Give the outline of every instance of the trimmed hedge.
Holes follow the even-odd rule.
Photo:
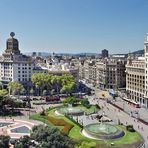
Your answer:
[[[47,118],[53,125],[58,126],[64,126],[64,128],[62,130],[63,133],[68,135],[70,131],[74,126],[74,125],[67,122],[63,119],[57,119],[53,117],[49,116]]]

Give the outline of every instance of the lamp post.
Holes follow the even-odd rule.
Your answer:
[[[105,112],[103,110],[102,115],[101,125],[103,123],[103,119]]]
[[[124,112],[125,105],[125,101],[123,101],[123,110]]]

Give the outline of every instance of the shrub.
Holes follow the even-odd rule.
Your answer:
[[[62,130],[63,133],[68,135],[70,131],[70,130],[75,126],[71,124],[62,119],[57,119],[53,117],[49,116],[48,115],[48,119],[53,125],[58,126],[64,126],[64,128]]]
[[[126,128],[127,131],[131,132],[135,132],[135,128],[134,130],[133,125],[127,125]]]
[[[86,100],[82,100],[81,103],[83,105],[89,105],[90,104],[88,100],[84,99]]]
[[[70,97],[66,98],[63,102],[63,103],[74,104],[78,104],[80,101],[80,99],[75,97]]]
[[[91,106],[88,100],[86,98],[85,100],[81,100],[81,104],[88,109],[91,107]]]

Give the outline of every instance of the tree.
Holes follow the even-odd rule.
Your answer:
[[[81,100],[77,98],[73,97],[69,97],[67,98],[62,102],[66,103],[71,104],[76,104],[80,102]]]
[[[8,93],[9,92],[5,89],[1,89],[0,92],[0,96],[6,96]]]
[[[55,76],[57,75],[53,76],[52,75],[51,82],[55,89],[57,93],[58,94],[59,94],[61,85],[62,84],[61,77],[62,76]]]
[[[62,79],[61,82],[62,80],[62,85],[61,92],[68,94],[66,95],[70,94],[71,96],[71,93],[75,90],[76,86],[76,81],[72,75],[63,75],[61,79]]]
[[[39,90],[40,94],[39,92],[40,95],[43,94],[43,90],[47,90],[47,91],[51,92],[51,90],[55,90],[55,91],[58,95],[60,92],[60,91],[65,93],[70,94],[75,90],[76,85],[76,81],[72,75],[64,74],[66,75],[59,76],[55,75],[39,74],[34,74],[32,77],[32,81],[34,84],[37,90]]]
[[[39,88],[39,95],[41,95],[44,87],[45,87],[47,80],[47,78],[45,74],[39,74],[41,73],[37,74],[34,74],[32,77],[32,81],[35,85],[38,90]]]
[[[26,136],[23,137],[19,139],[20,140],[16,143],[15,143],[14,147],[17,148],[29,148],[31,139],[30,138],[30,137],[26,135]]]
[[[59,129],[55,128],[49,128],[48,126],[40,125],[38,126],[33,127],[31,135],[31,139],[33,139],[38,142],[39,142],[39,146],[37,147],[44,148],[54,147],[59,148],[73,148],[74,146],[74,142],[67,136],[62,134]]]
[[[34,90],[33,87],[30,91],[30,94],[33,95],[34,94]]]
[[[13,95],[15,95],[17,93],[19,96],[21,92],[22,93],[23,90],[25,90],[22,84],[18,82],[9,82],[8,85],[9,91],[9,95],[10,95],[12,91]]]
[[[8,136],[0,135],[0,147],[3,148],[9,148],[9,146],[10,136]]]

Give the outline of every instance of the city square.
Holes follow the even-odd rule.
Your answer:
[[[67,138],[72,138],[74,143],[78,143],[77,146],[81,148],[81,145],[88,145],[88,141],[91,142],[91,147],[131,147],[135,148],[148,146],[148,134],[147,136],[148,129],[147,124],[148,126],[147,118],[143,118],[143,109],[139,108],[141,104],[137,105],[137,100],[130,101],[128,99],[130,92],[126,93],[121,91],[115,91],[115,86],[116,87],[121,87],[125,85],[124,77],[116,84],[106,84],[102,77],[102,73],[99,74],[101,77],[100,81],[95,81],[91,75],[87,75],[89,69],[82,69],[85,70],[79,73],[77,68],[68,66],[67,63],[62,66],[66,69],[59,69],[62,65],[57,65],[58,63],[54,54],[51,58],[55,65],[47,64],[46,68],[33,67],[34,65],[34,60],[29,57],[25,56],[20,53],[18,40],[14,38],[15,33],[11,32],[10,35],[12,37],[7,40],[7,47],[1,61],[1,65],[3,65],[4,71],[12,73],[13,63],[17,62],[17,68],[16,65],[14,71],[18,71],[18,77],[14,77],[19,81],[23,81],[23,83],[11,81],[7,83],[1,82],[1,111],[2,117],[0,120],[0,130],[1,136],[9,136],[12,145],[21,144],[21,139],[26,138],[28,142],[27,145],[37,146],[40,144],[35,139],[31,140],[30,137],[34,137],[35,131],[47,126],[50,128],[56,128],[61,131],[61,134],[67,135]],[[11,80],[6,74],[6,80]],[[88,66],[95,66],[91,62]],[[12,61],[12,55],[13,57],[17,61]],[[138,100],[142,103],[145,103],[145,101]],[[124,63],[120,63],[122,68]],[[114,89],[105,89],[110,87]],[[10,53],[13,52],[14,56]],[[109,61],[114,63],[115,61]],[[99,88],[97,86],[99,82]],[[15,49],[11,48],[14,46]],[[9,61],[9,66],[7,63]]]
[[[148,148],[148,32],[148,25],[147,12],[148,0],[141,1],[137,0],[132,1],[126,0],[122,1],[116,0],[49,0],[42,1],[38,0],[27,0],[23,1],[17,0],[13,1],[9,0],[1,0],[0,7],[0,18],[1,22],[0,29],[0,148]]]

